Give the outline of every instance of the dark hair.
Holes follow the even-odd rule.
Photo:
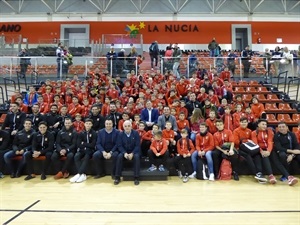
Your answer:
[[[25,123],[26,122],[30,122],[32,125],[32,121],[28,118],[27,117],[24,121],[24,125]]]
[[[38,125],[39,128],[41,125],[46,125],[44,126],[48,127],[47,122],[43,121],[41,121]]]
[[[240,122],[242,122],[246,120],[248,123],[248,119],[245,117],[241,117],[240,120]]]
[[[93,123],[93,120],[89,118],[86,118],[84,122],[89,122]]]

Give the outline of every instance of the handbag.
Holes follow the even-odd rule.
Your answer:
[[[255,144],[253,141],[249,140],[248,141],[241,144],[240,146],[240,150],[246,153],[251,155],[255,155],[260,152],[260,148],[259,145]]]

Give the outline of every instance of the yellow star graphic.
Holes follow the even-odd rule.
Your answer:
[[[131,26],[127,25],[131,31],[135,30],[139,30],[138,29],[134,24],[129,25]]]
[[[140,22],[139,24],[139,28],[142,29],[144,29],[146,25],[145,24],[144,22]]]

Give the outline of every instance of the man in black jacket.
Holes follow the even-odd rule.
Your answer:
[[[18,132],[15,136],[13,143],[12,150],[11,150],[6,153],[5,152],[4,158],[7,168],[11,178],[19,177],[21,176],[21,172],[25,164],[25,160],[24,156],[25,152],[30,151],[31,151],[32,147],[32,142],[34,130],[32,128],[32,124],[31,120],[27,118],[24,122],[24,129]],[[21,156],[22,158],[20,161],[16,173],[13,169],[12,160],[15,156]]]
[[[4,130],[0,130],[0,174],[0,178],[3,178],[4,176],[2,172],[1,171],[5,170],[4,169],[4,163],[5,165],[4,161],[3,156],[7,153],[10,140],[10,136],[8,132]]]
[[[72,121],[69,117],[64,120],[64,127],[59,131],[57,136],[56,139],[56,149],[53,153],[51,157],[51,160],[54,165],[55,170],[56,172],[56,176],[55,174],[54,179],[67,178],[69,177],[69,168],[74,156],[74,153],[76,149],[77,134],[75,130],[73,129],[72,125]],[[62,167],[62,157],[66,158]]]
[[[296,137],[294,133],[289,131],[288,128],[287,124],[284,122],[279,122],[278,125],[278,131],[274,136],[274,148],[272,152],[271,153],[270,159],[271,159],[273,163],[283,175],[282,180],[288,180],[288,184],[291,186],[297,183],[298,181],[297,179],[289,174],[288,168],[288,164],[294,159],[298,161],[298,162],[300,166],[300,147]]]
[[[185,108],[187,108],[188,112],[188,116],[189,118],[192,114],[195,108],[199,108],[200,109],[202,108],[202,104],[198,101],[196,99],[196,95],[195,93],[191,93],[189,97],[189,101],[186,104]]]
[[[40,122],[45,120],[44,117],[45,116],[40,113],[40,108],[38,104],[36,103],[37,104],[33,104],[32,109],[32,113],[27,115],[27,118],[31,120],[32,122],[32,126],[33,130],[37,132],[38,130],[38,125]]]
[[[44,117],[45,121],[47,124],[47,130],[51,132],[55,137],[59,130],[60,120],[61,122],[60,115],[58,113],[58,106],[56,104],[52,104],[50,108],[50,112],[45,115]]]
[[[16,102],[10,104],[10,112],[8,112],[4,122],[2,125],[2,130],[5,130],[5,128],[9,127],[8,132],[9,130],[9,134],[13,137],[15,136],[17,132],[23,129],[23,125],[24,121],[26,118],[26,114],[22,112],[20,112],[19,108],[19,104]]]
[[[154,58],[155,60],[155,64],[156,68],[158,65],[158,61],[159,51],[158,43],[159,42],[155,41],[150,45],[149,49],[149,53],[151,60],[151,67],[153,70]]]
[[[122,119],[122,115],[121,114],[117,112],[117,110],[115,102],[111,102],[110,105],[110,114],[105,118],[110,119],[113,121],[113,127],[116,128],[118,127],[118,124],[121,119]]]
[[[25,152],[24,156],[28,174],[25,180],[29,180],[33,178],[35,178],[35,176],[33,168],[33,159],[35,159],[42,156],[45,156],[45,161],[43,165],[41,176],[41,180],[45,180],[46,178],[46,172],[51,162],[51,158],[54,148],[54,136],[51,132],[47,130],[47,123],[43,121],[41,122],[40,122],[38,127],[39,131],[39,132],[34,133],[33,137],[32,146],[32,150],[30,151]]]
[[[77,174],[73,177],[70,180],[71,183],[80,183],[86,180],[87,178],[85,173],[90,159],[92,158],[93,152],[94,154],[96,144],[97,136],[96,132],[92,129],[93,124],[91,119],[86,119],[84,124],[85,128],[85,130],[81,132],[78,136],[77,141],[77,151],[74,158],[77,171]]]
[[[101,129],[104,128],[104,117],[100,114],[100,110],[99,106],[95,104],[91,108],[91,114],[88,118],[92,120],[93,127],[91,128],[96,132],[97,132]]]

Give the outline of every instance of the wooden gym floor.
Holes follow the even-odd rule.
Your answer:
[[[191,180],[185,184],[177,177],[169,177],[167,181],[142,181],[139,186],[134,186],[132,181],[124,181],[115,187],[110,176],[95,180],[90,175],[84,183],[72,184],[67,180],[54,180],[52,176],[48,176],[47,180],[41,181],[39,177],[29,181],[24,181],[24,176],[13,180],[8,176],[0,180],[0,224],[18,225],[65,224],[94,224],[100,225],[133,224],[144,225],[148,224],[179,225],[192,224],[197,225],[201,224],[210,225],[216,224],[229,225],[300,225],[300,183],[291,188],[287,183],[279,181],[276,185],[264,184],[258,184],[251,176],[242,176],[239,182],[233,181],[217,181],[213,182],[207,181]]]

